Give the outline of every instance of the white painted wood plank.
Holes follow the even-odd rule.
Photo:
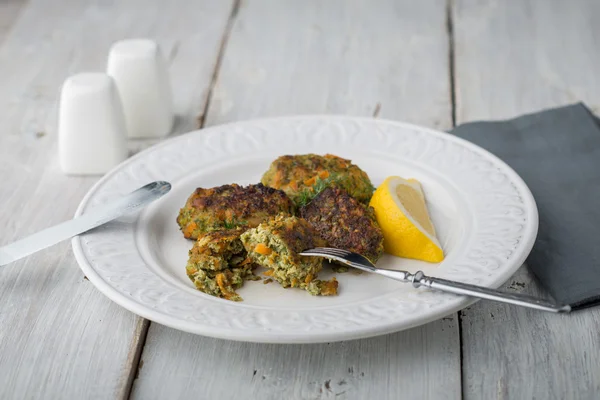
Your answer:
[[[193,398],[208,399],[408,399],[432,398],[460,399],[460,367],[456,317],[449,317],[425,327],[375,338],[316,345],[275,345],[232,342],[183,334],[155,323],[151,324],[143,354],[139,377],[134,384],[133,399]]]
[[[371,116],[377,108],[383,117],[407,120],[435,127],[448,128],[451,124],[451,115],[445,6],[437,1],[414,2],[410,1],[280,1],[276,2],[247,0],[243,2],[233,25],[206,120],[211,124],[262,116],[308,113],[340,113]],[[460,398],[460,367],[458,330],[455,315],[420,328],[377,338],[320,345],[271,345],[228,342],[183,333],[152,323],[142,357],[143,365],[134,384],[133,399],[173,398],[316,399],[333,398],[337,399]]]
[[[113,41],[128,37],[154,37],[172,57],[170,65],[176,96],[177,111],[182,114],[180,131],[193,125],[198,107],[204,104],[225,25],[230,12],[231,2],[137,0],[118,2],[61,0],[30,0],[0,49],[0,160],[0,202],[4,211],[0,214],[0,245],[71,217],[83,195],[98,178],[65,177],[59,171],[56,148],[56,101],[62,81],[70,74],[87,70],[104,70],[108,49]],[[0,269],[0,398],[125,398],[128,394],[140,345],[147,330],[147,322],[112,303],[85,280],[72,255],[70,243],[66,242]]]
[[[600,32],[597,19],[600,14],[600,2],[593,0],[579,0],[568,2],[536,0],[512,1],[456,0],[455,5],[455,33],[457,120],[462,122],[480,119],[503,119],[546,108],[582,101],[595,110],[600,112],[600,81],[597,67],[600,63]]]
[[[453,15],[455,39],[457,111],[457,123],[480,119],[501,119],[544,108],[582,101],[600,111],[600,78],[598,74],[600,30],[595,17],[600,15],[600,3],[593,1],[560,2],[544,1],[503,2],[499,1],[459,1],[455,3]],[[555,315],[487,302],[480,302],[462,312],[463,364],[463,387],[465,399],[516,398],[562,399],[571,398],[597,398],[600,388],[600,340],[597,333],[600,322],[600,310],[596,308],[564,316]],[[508,290],[545,296],[525,267],[503,286]]]
[[[249,118],[288,114],[333,113],[391,118],[442,129],[451,128],[448,52],[445,8],[440,2],[431,0],[422,2],[380,0],[374,1],[310,1],[306,2],[249,0],[242,3],[240,17],[235,24],[212,100],[208,125]]]

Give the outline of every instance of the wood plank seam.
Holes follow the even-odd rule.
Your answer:
[[[238,14],[241,4],[241,0],[235,0],[224,32],[214,68],[206,100],[203,110],[197,119],[199,129],[203,128],[205,123],[207,114],[211,103],[213,91],[218,78],[220,68],[234,23],[235,19]]]
[[[0,7],[0,45],[4,42],[9,35],[12,27],[20,17],[21,13],[26,6],[29,0],[17,0],[15,1],[1,2]]]
[[[142,352],[146,341],[150,321],[146,319],[141,319],[141,325],[139,333],[139,339],[134,347],[132,348],[128,359],[132,360],[131,365],[133,366],[127,371],[129,372],[126,378],[124,386],[123,395],[119,398],[125,399],[129,399],[133,387],[133,383],[139,374],[139,370],[141,367],[140,361]]]
[[[451,118],[452,126],[455,127],[456,125],[456,103],[455,80],[455,62],[454,41],[454,37],[452,15],[453,0],[447,0],[446,15],[446,28],[448,36],[448,46],[449,68],[450,99],[451,107]]]
[[[456,127],[456,108],[455,67],[454,31],[452,13],[453,13],[454,1],[452,0],[447,0],[446,9],[446,27],[448,38],[448,60],[450,92],[451,118],[452,127]],[[463,315],[462,310],[457,313],[459,348],[460,372],[461,399],[464,399],[463,364],[463,336],[462,319]]]
[[[218,77],[218,73],[231,31],[240,6],[241,0],[235,0],[222,37],[210,83],[206,101],[202,112],[198,118],[199,128],[204,127],[205,116],[209,107],[215,83]],[[143,319],[138,345],[135,348],[132,359],[132,368],[129,369],[129,373],[126,381],[123,399],[128,399],[132,396],[133,385],[135,380],[139,375],[139,371],[143,364],[142,355],[146,341],[151,321]],[[174,58],[174,54],[170,54],[170,59]],[[177,48],[171,52],[177,52]]]

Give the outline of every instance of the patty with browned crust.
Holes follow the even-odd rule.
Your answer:
[[[356,200],[345,191],[338,188],[330,187],[325,189],[320,193],[307,205],[300,209],[300,216],[309,222],[318,234],[328,242],[330,246],[355,252],[364,256],[374,263],[383,255],[383,234],[375,219],[373,209],[362,204]]]
[[[203,234],[214,230],[231,229],[239,227],[246,229],[256,227],[262,222],[280,213],[292,214],[294,210],[293,204],[283,191],[268,187],[259,183],[244,187],[236,184],[230,184],[208,189],[198,188],[188,199],[184,207],[180,210],[177,221],[185,237],[191,239],[196,239]]]
[[[323,156],[315,154],[307,154],[303,155],[285,155],[279,157],[271,163],[270,167],[264,174],[261,181],[264,185],[283,190],[298,207],[305,205],[313,199],[323,189],[330,186],[342,188],[361,203],[368,204],[372,196],[374,188],[367,174],[349,160],[329,154]]]

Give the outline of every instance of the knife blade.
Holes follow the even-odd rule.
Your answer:
[[[0,248],[0,267],[15,261],[77,235],[88,231],[115,219],[140,209],[169,192],[172,184],[162,181],[157,181],[148,184],[138,189],[126,196],[105,205],[99,206],[80,216],[43,230]]]

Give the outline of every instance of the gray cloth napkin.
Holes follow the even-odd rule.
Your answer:
[[[456,127],[451,133],[468,140],[492,152],[513,168],[524,180],[532,191],[539,210],[539,232],[533,249],[526,263],[542,285],[558,303],[571,305],[575,309],[600,304],[600,121],[581,103],[498,122],[473,122]]]

